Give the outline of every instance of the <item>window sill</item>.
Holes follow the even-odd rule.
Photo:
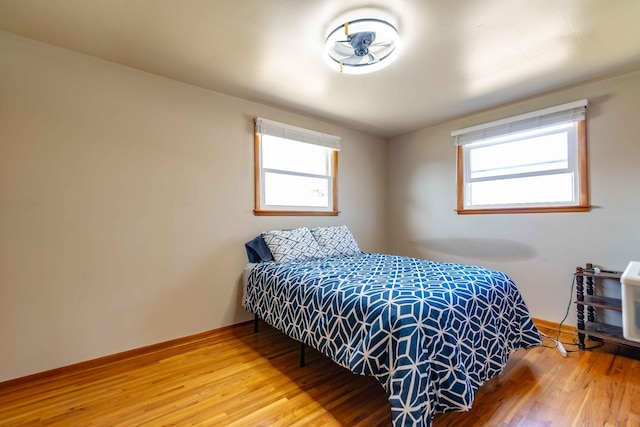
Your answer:
[[[283,210],[254,210],[254,214],[257,216],[338,216],[340,212],[338,211],[305,211]]]
[[[459,215],[474,214],[506,214],[529,213],[548,213],[571,212],[587,212],[591,210],[591,206],[587,205],[588,206],[564,206],[542,207],[505,208],[466,209],[457,209],[456,211]]]

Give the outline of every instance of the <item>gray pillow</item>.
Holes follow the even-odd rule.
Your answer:
[[[359,255],[361,252],[355,238],[347,227],[343,225],[338,227],[320,227],[312,229],[311,232],[317,241],[324,255],[328,257],[339,257]]]
[[[262,237],[267,245],[276,263],[284,263],[306,261],[319,259],[325,257],[316,240],[307,227],[303,227],[291,230],[284,230],[270,231],[262,233]]]

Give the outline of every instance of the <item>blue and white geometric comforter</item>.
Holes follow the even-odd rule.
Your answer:
[[[315,348],[354,373],[375,376],[383,386],[390,402],[394,426],[430,426],[435,413],[470,410],[477,389],[486,381],[502,371],[510,354],[518,348],[540,345],[540,337],[520,294],[512,280],[505,273],[476,266],[434,262],[420,259],[380,254],[363,254],[355,257],[333,258],[298,263],[278,264],[270,262],[259,264],[249,273],[244,303],[246,309],[293,338]]]

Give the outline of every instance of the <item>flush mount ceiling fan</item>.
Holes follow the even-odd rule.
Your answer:
[[[399,35],[395,26],[382,19],[367,18],[348,21],[334,29],[330,32],[325,41],[325,59],[330,66],[340,72],[351,74],[361,74],[376,71],[388,65],[394,60],[398,53]]]

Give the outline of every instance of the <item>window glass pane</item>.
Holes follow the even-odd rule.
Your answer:
[[[329,179],[299,176],[266,172],[264,185],[265,191],[265,204],[268,206],[293,206],[318,207],[329,208]]]
[[[330,175],[330,169],[329,154],[331,150],[321,146],[313,145],[271,136],[267,135],[262,135],[262,164],[263,168],[319,175]]]
[[[477,182],[469,184],[470,202],[471,206],[502,205],[541,203],[574,203],[574,182],[572,173],[559,174],[489,181]]]
[[[469,147],[470,179],[474,179],[553,170],[567,169],[569,165],[568,134],[567,130],[555,133],[493,145],[474,147]]]

